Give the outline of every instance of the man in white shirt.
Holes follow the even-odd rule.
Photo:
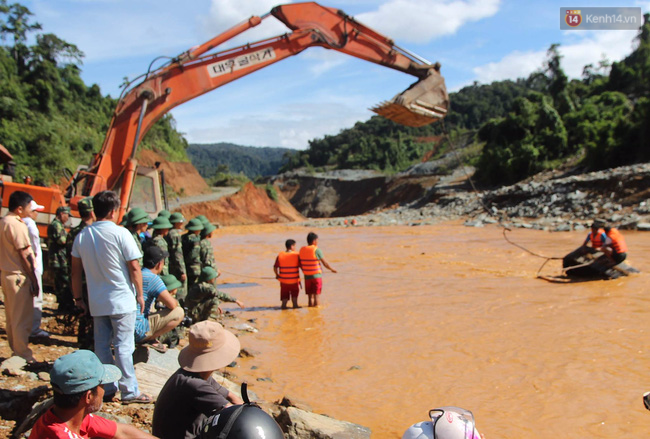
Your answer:
[[[135,348],[134,335],[136,316],[136,300],[144,310],[142,275],[138,260],[142,255],[129,231],[115,224],[121,202],[116,193],[111,191],[103,191],[93,197],[93,205],[97,221],[80,232],[75,239],[72,250],[72,286],[75,305],[93,316],[95,352],[103,364],[116,364],[123,374],[119,382],[122,402],[126,404],[133,403],[152,403],[151,397],[139,393],[132,355]],[[82,268],[86,276],[89,303],[85,303],[82,297]],[[105,384],[107,399],[112,399],[117,390],[114,384]],[[115,350],[115,359],[111,349],[111,343]]]
[[[42,278],[43,270],[42,249],[40,243],[40,235],[35,221],[39,212],[43,211],[44,207],[32,200],[31,205],[32,211],[27,217],[23,218],[23,222],[27,225],[32,249],[34,256],[35,273],[39,286],[38,296],[34,297],[34,318],[30,337],[48,337],[51,335],[48,332],[40,328],[42,316],[43,296],[43,289]]]

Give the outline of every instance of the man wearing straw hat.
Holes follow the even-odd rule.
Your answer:
[[[180,352],[178,360],[181,367],[169,378],[158,396],[153,416],[152,434],[162,439],[194,438],[198,433],[203,421],[214,412],[233,404],[242,404],[243,400],[237,395],[218,384],[212,376],[215,371],[228,365],[239,355],[240,343],[236,336],[223,328],[220,324],[212,321],[202,321],[191,326],[189,332],[189,344]]]

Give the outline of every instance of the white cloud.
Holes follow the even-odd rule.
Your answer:
[[[354,17],[361,22],[396,40],[418,43],[425,43],[440,36],[454,34],[464,23],[476,21],[495,15],[500,7],[500,0],[390,0],[382,4],[376,11],[359,14]]]
[[[567,31],[564,35],[569,41],[559,46],[559,50],[562,57],[562,66],[566,74],[571,78],[578,78],[582,76],[584,66],[588,64],[596,64],[604,57],[611,61],[620,61],[632,51],[632,41],[638,31],[596,31],[588,33],[582,31],[579,35],[573,31]],[[547,48],[541,50],[524,52],[515,51],[505,56],[501,60],[473,68],[477,81],[484,83],[489,83],[494,81],[526,77],[532,72],[541,68],[545,59]]]

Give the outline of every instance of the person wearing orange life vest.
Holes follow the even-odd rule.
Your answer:
[[[299,273],[300,261],[299,254],[295,251],[296,243],[294,239],[288,239],[285,243],[286,251],[279,253],[275,261],[273,269],[277,279],[280,281],[281,291],[281,309],[287,309],[287,302],[291,297],[294,309],[299,308],[298,303],[298,297],[301,286]]]
[[[617,264],[623,263],[627,256],[627,246],[623,237],[619,230],[608,226],[603,228],[608,239],[608,241],[602,248],[605,254],[613,260]]]
[[[305,291],[308,296],[308,306],[313,307],[320,305],[320,296],[322,289],[322,274],[321,263],[333,273],[338,273],[328,263],[324,258],[321,250],[317,248],[318,242],[318,235],[310,231],[307,237],[307,246],[301,248],[299,254],[301,267],[305,280]]]
[[[591,245],[592,251],[589,252],[592,253],[604,246],[608,241],[608,239],[603,228],[605,225],[604,221],[595,218],[591,226],[591,232],[587,236],[583,244],[583,247],[588,248],[588,245],[591,241]]]

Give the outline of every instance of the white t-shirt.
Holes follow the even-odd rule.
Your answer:
[[[37,226],[34,220],[30,217],[26,217],[22,220],[27,226],[29,234],[31,245],[35,258],[35,272],[37,276],[41,276],[43,272],[42,251],[40,241],[39,231]]]
[[[135,288],[131,281],[127,262],[141,258],[142,254],[138,248],[132,235],[128,230],[110,221],[105,220],[96,222],[82,230],[77,236],[73,244],[72,256],[81,259],[84,269],[88,288],[90,312],[92,316],[102,316],[123,314],[136,311]]]

